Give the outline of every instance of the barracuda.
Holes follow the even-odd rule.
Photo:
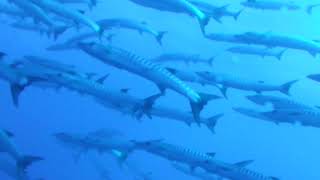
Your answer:
[[[223,87],[220,88],[221,93],[226,97],[227,97],[227,89],[230,88],[234,88],[242,90],[253,91],[259,93],[269,91],[278,91],[284,94],[289,95],[290,95],[290,90],[292,85],[297,82],[297,80],[291,81],[281,85],[276,85],[268,84],[263,81],[254,81],[252,80],[239,77],[221,73],[217,73],[213,72],[204,71],[202,72],[197,72],[198,75],[208,81],[209,81],[213,82],[210,84],[215,84],[213,83],[219,84]]]
[[[145,22],[139,22],[134,20],[126,19],[104,19],[97,22],[104,30],[115,28],[125,28],[129,29],[136,30],[141,34],[145,32],[150,34],[153,35],[159,44],[162,45],[162,41],[163,37],[167,32],[165,31],[158,31],[156,30],[150,26]]]
[[[175,91],[183,95],[189,99],[193,114],[196,122],[199,122],[200,117],[200,113],[209,100],[217,98],[213,95],[204,94],[200,94],[187,85],[182,81],[167,70],[156,64],[146,59],[137,56],[133,54],[119,48],[109,46],[105,46],[101,44],[95,43],[79,43],[79,47],[85,52],[90,55],[98,59],[104,63],[127,71],[136,74],[149,80],[155,83],[163,94],[167,88]]]
[[[76,23],[85,25],[92,29],[93,31],[97,33],[101,36],[103,33],[103,29],[95,22],[89,18],[77,11],[70,9],[63,5],[55,1],[51,0],[29,0],[31,1],[35,4],[49,12],[55,13],[57,15],[63,17],[67,19],[71,19]],[[18,0],[20,1],[22,0]]]
[[[247,33],[239,34],[223,34],[215,33],[206,35],[207,38],[212,40],[236,43],[245,44],[263,45],[270,48],[271,47],[279,47],[295,49],[302,50],[306,51],[315,57],[320,51],[320,45],[318,42],[306,39],[302,37],[296,36],[291,36],[276,34],[275,34],[271,32],[265,33],[245,32]]]
[[[198,19],[202,32],[205,33],[205,27],[208,23],[209,21],[209,17],[194,5],[190,2],[186,0],[156,0],[158,1],[150,0],[129,0],[131,1],[142,6],[156,9],[164,11],[167,11],[181,13],[185,13],[192,16],[196,17]]]

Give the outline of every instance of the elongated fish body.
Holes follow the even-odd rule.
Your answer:
[[[288,36],[278,35],[271,33],[260,33],[248,32],[246,33],[233,35],[229,34],[212,34],[206,35],[207,38],[212,40],[219,41],[230,42],[235,43],[248,44],[263,45],[267,47],[281,47],[294,49],[303,50],[308,52],[313,56],[320,52],[320,44],[315,41],[305,39],[305,38],[300,37]]]
[[[142,150],[169,160],[172,161],[184,163],[188,164],[190,167],[194,168],[198,167],[198,163],[206,161],[213,158],[213,157],[204,153],[197,152],[190,149],[163,142],[162,140],[153,140],[149,141],[146,141],[142,142],[132,141],[135,143],[136,149],[137,150]]]
[[[91,28],[92,30],[100,35],[102,35],[103,31],[98,24],[89,18],[79,12],[66,7],[62,4],[56,2],[52,0],[31,0],[33,3],[44,9],[45,9],[50,12],[54,13],[59,16],[61,16],[68,19],[71,19],[76,22],[76,23],[85,25]]]
[[[123,28],[135,30],[139,32],[140,33],[144,33],[142,32],[148,33],[154,36],[156,40],[157,40],[159,44],[162,44],[162,39],[164,35],[167,32],[163,31],[158,31],[154,29],[146,23],[144,22],[138,22],[134,20],[126,19],[104,19],[97,22],[101,27],[102,28],[106,30],[106,29],[117,28]]]
[[[243,115],[256,119],[265,120],[263,121],[271,122],[276,124],[285,123],[293,124],[297,121],[296,120],[292,118],[287,118],[290,116],[288,116],[290,112],[286,111],[277,111],[277,113],[272,113],[275,111],[261,112],[253,109],[237,107],[235,108],[233,108],[233,110]]]
[[[44,26],[40,24],[37,24],[25,22],[16,22],[10,25],[10,26],[17,29],[28,31],[40,33],[42,36],[42,34],[46,34],[49,38],[52,32],[47,26]]]
[[[156,117],[165,118],[178,121],[186,124],[190,126],[194,123],[195,123],[192,113],[188,112],[181,111],[177,109],[173,108],[166,107],[166,106],[155,105],[151,107],[149,108],[151,109],[147,109],[147,112],[150,117]],[[119,102],[118,106],[115,106],[108,101],[103,101],[97,98],[97,102],[106,107],[109,108],[116,110],[125,114],[137,116],[135,118],[139,119],[139,114],[133,112],[132,109],[136,104],[144,104],[146,100],[142,99],[136,98],[135,103],[133,100],[132,103],[134,104],[127,104],[121,103],[120,105],[120,101],[117,102]],[[213,133],[215,133],[215,127],[217,123],[218,119],[219,119],[224,115],[220,114],[219,114],[208,118],[200,117],[199,122],[200,124],[205,126]]]
[[[183,95],[189,99],[196,122],[198,121],[200,113],[207,100],[199,95],[199,94],[175,76],[166,69],[146,59],[141,58],[126,51],[122,50],[122,49],[95,43],[80,43],[79,46],[82,50],[94,57],[109,65],[125,70],[138,75],[155,83],[163,93],[167,89],[173,90]]]
[[[280,10],[286,8],[289,10],[298,10],[302,7],[300,7],[296,4],[293,3],[295,2],[288,2],[277,0],[278,1],[270,0],[272,1],[260,0],[248,0],[241,3],[241,4],[246,7],[257,9],[268,10]]]
[[[13,3],[27,14],[33,17],[36,22],[40,22],[39,21],[45,24],[50,27],[54,27],[55,25],[54,21],[51,19],[50,18],[42,9],[31,2],[27,0],[12,0]]]
[[[77,74],[75,66],[71,65],[67,65],[59,62],[56,60],[49,59],[41,57],[36,56],[32,56],[28,55],[23,57],[30,62],[33,66],[37,64],[38,65],[42,66],[42,67],[50,69],[63,73]]]
[[[236,35],[236,38],[241,39],[245,42],[249,43],[256,44],[264,45],[268,47],[282,47],[295,49],[304,50],[308,52],[312,55],[314,56],[318,53],[320,52],[320,44],[314,41],[305,39],[306,38],[301,37],[287,36],[279,35],[271,33],[266,33],[264,34],[254,33],[249,32],[241,35]]]
[[[233,17],[236,21],[237,20],[242,11],[233,12],[228,10],[228,5],[222,6],[216,6],[210,3],[207,3],[202,1],[194,0],[189,1],[196,6],[203,12],[208,16],[213,18],[217,21],[221,23],[221,18],[225,16]]]
[[[285,51],[286,50],[276,51],[275,50],[268,48],[264,48],[248,46],[235,46],[230,48],[226,50],[233,53],[241,54],[254,55],[255,55],[259,56],[264,57],[268,56],[275,57],[280,60],[282,56]]]
[[[212,173],[224,178],[228,178],[234,180],[278,180],[276,178],[265,176],[260,173],[248,169],[245,167],[254,161],[243,161],[238,163],[232,164],[226,163],[219,161],[214,158],[214,154],[210,153],[206,154],[190,150],[190,149],[170,144],[165,143],[161,140],[152,140],[150,141],[139,142],[137,141],[132,141],[135,145],[137,150],[139,149],[153,154],[175,162],[184,163],[188,165],[190,169],[195,170],[195,168],[200,167],[206,170],[207,172]]]
[[[270,103],[272,104],[274,109],[277,110],[300,110],[312,110],[316,108],[314,107],[312,107],[296,101],[286,98],[268,95],[250,95],[252,96],[247,96],[247,99],[259,105],[267,105],[265,104]]]
[[[178,163],[172,163],[172,166],[179,171],[187,175],[194,177],[198,179],[205,180],[217,180],[222,179],[217,176],[206,172],[200,171],[199,169],[193,170],[191,170],[189,166],[186,166],[182,164]]]
[[[153,59],[153,61],[160,64],[176,62],[178,63],[181,62],[186,64],[195,63],[195,64],[200,63],[212,66],[215,57],[211,57],[207,59],[199,57],[201,56],[197,54],[196,55],[192,54],[187,54],[173,53],[169,53],[167,54],[163,54]]]
[[[4,14],[9,16],[23,18],[27,16],[27,14],[21,10],[18,9],[12,6],[9,6],[4,4],[0,4],[0,14]]]
[[[221,73],[210,72],[206,71],[207,72],[198,72],[198,75],[209,81],[212,81],[212,83],[220,84],[223,86],[221,90],[224,95],[226,95],[226,91],[229,87],[242,90],[250,91],[254,91],[258,93],[262,92],[271,91],[279,91],[285,94],[289,95],[289,91],[291,87],[296,81],[291,81],[282,85],[274,85],[268,84],[263,81],[253,81],[249,79],[246,79],[235,76],[230,75]]]
[[[156,1],[152,0],[130,0],[133,2],[142,6],[157,9],[163,11],[168,11],[181,13],[185,13],[192,16],[196,17],[198,20],[203,33],[204,31],[204,27],[208,24],[209,20],[209,17],[194,5],[190,2],[186,0],[160,0]]]
[[[78,48],[77,43],[82,41],[90,39],[94,39],[99,38],[99,35],[96,34],[98,33],[92,32],[88,33],[85,33],[77,35],[74,36],[64,42],[59,44],[55,44],[48,47],[47,50],[52,51],[60,51],[67,50],[76,49]]]
[[[78,148],[82,149],[86,151],[91,150],[95,150],[101,152],[111,152],[115,150],[122,152],[129,152],[133,150],[134,146],[134,144],[128,140],[122,137],[118,137],[108,136],[102,137],[90,136],[90,134],[86,134],[86,135],[82,134],[62,133],[57,133],[53,135],[56,139],[65,144],[69,144],[70,147]]]
[[[105,86],[93,80],[88,79],[77,75],[73,75],[64,73],[57,74],[51,74],[46,77],[47,78],[49,82],[53,82],[71,90],[77,91],[78,92],[84,94],[90,95],[96,98],[99,98],[103,100],[109,101],[115,106],[119,105],[118,101],[121,101],[121,105],[123,103],[133,104],[132,101],[136,100],[134,99],[130,96],[126,94],[123,94],[116,92],[108,90]]]

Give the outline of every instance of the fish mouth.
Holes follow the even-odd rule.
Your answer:
[[[308,78],[315,81],[320,82],[320,74],[310,74],[312,75],[308,75],[307,78]]]

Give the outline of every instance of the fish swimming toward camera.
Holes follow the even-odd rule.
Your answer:
[[[239,34],[232,34],[214,33],[206,35],[207,38],[211,40],[218,41],[236,43],[240,44],[257,45],[262,45],[268,47],[268,48],[279,47],[294,49],[307,51],[309,53],[313,56],[315,57],[319,52],[320,54],[320,45],[318,42],[301,37],[297,36],[292,36],[276,34],[275,34],[271,32],[265,33],[245,32],[247,33]]]
[[[284,94],[289,95],[290,95],[290,90],[292,85],[297,82],[297,80],[291,81],[281,85],[275,85],[269,84],[263,81],[255,81],[235,76],[222,73],[218,73],[206,71],[201,71],[203,72],[197,72],[198,75],[206,80],[216,84],[221,85],[220,90],[222,94],[226,97],[227,97],[227,92],[228,88],[233,88],[248,91],[253,91],[258,93],[270,91],[278,91]]]
[[[257,47],[249,46],[233,46],[235,47],[228,48],[227,51],[228,51],[235,54],[253,55],[255,55],[259,56],[263,58],[268,56],[277,58],[278,60],[282,60],[281,59],[283,55],[286,50],[277,51],[273,49]]]
[[[207,3],[203,1],[195,0],[189,0],[189,2],[190,2],[196,6],[203,12],[208,16],[211,17],[217,21],[217,22],[222,23],[221,18],[224,17],[233,17],[236,21],[242,12],[242,10],[238,11],[232,11],[228,10],[229,5],[219,6],[214,5],[210,3]]]
[[[149,141],[132,141],[136,146],[135,150],[142,150],[169,160],[175,162],[183,163],[189,166],[191,171],[193,171],[197,168],[201,168],[205,170],[209,173],[217,175],[223,178],[226,178],[234,180],[242,179],[249,180],[278,180],[278,178],[266,176],[260,173],[251,170],[245,167],[253,162],[252,160],[237,162],[239,163],[232,164],[219,161],[214,158],[215,153],[202,153],[194,151],[190,149],[178,146],[172,144],[166,143],[162,140],[153,140]]]
[[[184,13],[197,18],[201,28],[202,32],[205,33],[205,27],[209,22],[209,17],[196,6],[189,1],[187,0],[156,0],[158,1],[150,0],[130,0],[130,1],[139,5],[142,6],[155,9],[162,11],[166,11],[180,13]]]
[[[159,65],[147,59],[142,58],[129,52],[122,49],[110,46],[106,46],[98,43],[79,43],[79,47],[85,52],[90,55],[98,59],[104,63],[127,71],[138,75],[153,82],[157,85],[161,92],[161,93],[165,93],[166,89],[170,89],[188,98],[190,103],[193,115],[196,122],[199,122],[200,117],[200,113],[208,102],[209,101],[217,97],[214,95],[198,93],[166,69]]]
[[[161,46],[162,44],[162,40],[164,36],[167,32],[165,31],[158,31],[153,28],[145,22],[139,22],[134,20],[121,18],[123,19],[118,18],[116,19],[105,19],[97,21],[97,25],[98,24],[105,30],[116,28],[119,28],[130,29],[138,31],[140,34],[145,33],[152,34],[150,35],[154,36],[157,41]]]

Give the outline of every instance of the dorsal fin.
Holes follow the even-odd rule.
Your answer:
[[[109,77],[109,74],[105,75],[95,81],[98,82],[96,83],[103,84],[105,80]]]

